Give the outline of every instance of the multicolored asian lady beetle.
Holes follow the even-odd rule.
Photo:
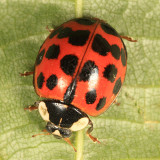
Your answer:
[[[41,47],[35,63],[34,78],[34,85],[36,93],[41,97],[47,98],[45,100],[36,102],[35,105],[28,108],[31,110],[38,109],[43,119],[47,122],[46,129],[49,134],[53,134],[58,138],[64,138],[69,144],[70,142],[68,138],[71,136],[72,131],[77,131],[82,129],[89,125],[91,126],[87,131],[87,135],[94,141],[100,142],[96,138],[90,135],[93,129],[93,125],[88,115],[93,116],[99,115],[108,109],[111,104],[115,99],[124,81],[127,67],[127,51],[121,37],[113,27],[101,20],[93,18],[76,18],[65,23],[58,27],[50,34]]]

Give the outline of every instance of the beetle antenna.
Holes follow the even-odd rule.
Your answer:
[[[31,136],[34,137],[41,135],[50,135],[50,133],[42,133],[33,135]]]
[[[44,132],[48,132],[46,133],[42,133],[34,135],[31,136],[34,137],[35,137],[39,135],[50,135],[50,133],[45,129],[41,131]]]
[[[77,152],[77,151],[71,142],[69,138],[64,138],[65,141],[70,145],[71,145],[75,152]]]

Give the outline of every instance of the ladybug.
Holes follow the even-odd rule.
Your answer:
[[[113,27],[101,20],[94,18],[77,18],[64,23],[53,30],[41,46],[35,64],[34,72],[28,72],[23,75],[34,74],[34,87],[38,96],[46,98],[45,100],[38,101],[27,109],[31,110],[38,109],[41,116],[47,123],[45,131],[53,135],[57,138],[62,138],[71,144],[69,138],[73,131],[77,131],[82,129],[89,125],[90,126],[86,133],[94,141],[99,142],[97,138],[94,137],[90,134],[93,129],[93,124],[89,117],[90,116],[98,116],[108,109],[109,107],[114,101],[120,90],[125,78],[127,63],[127,53],[126,48],[121,38],[129,39],[126,37],[121,37]]]

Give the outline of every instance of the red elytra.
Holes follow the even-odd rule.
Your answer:
[[[111,104],[115,99],[124,81],[126,71],[127,63],[127,52],[124,44],[121,38],[117,32],[109,25],[98,19],[84,18],[78,18],[67,22],[63,24],[54,30],[50,34],[41,47],[36,61],[34,75],[34,86],[37,94],[41,97],[63,101],[67,104],[71,104],[87,114],[92,116],[96,116],[104,112]]]

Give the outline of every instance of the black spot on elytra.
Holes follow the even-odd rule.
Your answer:
[[[45,49],[43,49],[38,55],[36,61],[36,65],[38,65],[42,62],[45,51]]]
[[[95,89],[92,90],[87,92],[85,97],[86,99],[86,103],[89,104],[93,104],[95,101],[97,96],[96,91]]]
[[[46,53],[45,57],[49,59],[54,59],[58,58],[58,56],[60,52],[60,46],[58,45],[52,44],[54,45],[50,46]]]
[[[111,48],[110,44],[106,41],[107,40],[100,35],[101,34],[96,34],[93,41],[92,46],[93,51],[97,52],[98,53],[103,56],[105,56],[109,53],[107,52],[110,52]]]
[[[90,76],[93,74],[98,74],[98,68],[95,64],[94,62],[89,60],[89,61],[86,62],[83,67],[79,75],[79,81],[89,81]]]
[[[76,21],[76,22],[83,25],[91,25],[95,23],[96,21],[97,20],[86,18],[79,18],[74,20]]]
[[[44,78],[43,73],[41,72],[38,77],[37,80],[37,85],[40,90],[43,86],[44,80]]]
[[[51,39],[60,32],[63,28],[63,26],[62,26],[58,28],[53,31],[52,32],[49,36],[50,40]]]
[[[68,27],[67,27],[63,29],[59,32],[59,33],[57,37],[60,39],[63,38],[69,37],[72,32],[72,29]]]
[[[60,62],[60,66],[64,73],[71,76],[74,74],[76,68],[78,63],[78,59],[77,56],[73,55],[67,55],[63,57]]]
[[[120,48],[116,45],[112,45],[111,48],[111,53],[114,58],[118,60],[120,57]]]
[[[126,66],[126,55],[124,49],[122,47],[121,52],[121,61],[123,66]]]
[[[58,79],[56,75],[52,74],[47,80],[47,81],[46,85],[49,90],[51,90],[57,85]]]
[[[121,82],[121,78],[119,78],[116,82],[114,87],[113,90],[113,94],[115,94],[116,95],[119,91],[121,87],[122,83]]]
[[[127,50],[125,45],[122,39],[121,40],[123,44],[124,50],[124,51],[126,55],[126,62],[127,60]]]
[[[87,40],[88,40],[90,33],[90,31],[88,30],[76,30],[78,31],[74,31],[70,34],[69,39],[69,43],[76,46],[81,46],[85,45]]]
[[[100,110],[105,106],[106,102],[106,97],[104,97],[100,99],[98,104],[97,105],[96,110],[99,111]]]
[[[75,95],[76,85],[76,78],[69,86],[66,91],[63,98],[64,99],[64,103],[69,104],[73,101]]]
[[[112,35],[119,37],[119,35],[115,29],[108,24],[106,23],[101,23],[101,27],[103,30],[105,32]]]
[[[113,83],[115,80],[117,73],[117,68],[114,66],[116,65],[111,64],[107,65],[104,69],[105,69],[103,73],[103,76],[111,82]]]

